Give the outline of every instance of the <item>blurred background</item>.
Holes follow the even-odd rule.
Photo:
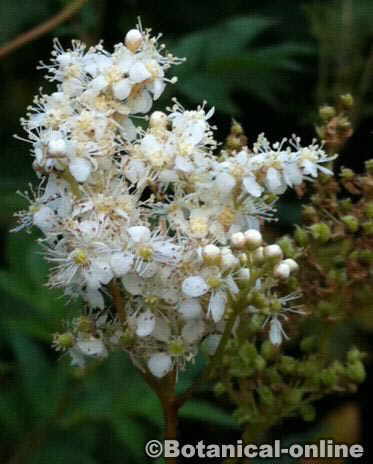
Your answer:
[[[125,356],[115,355],[102,365],[93,366],[83,374],[72,369],[67,359],[58,355],[50,347],[52,334],[61,329],[63,320],[78,311],[72,304],[67,305],[60,295],[44,287],[47,269],[34,242],[35,237],[26,233],[13,234],[9,232],[15,223],[14,212],[26,206],[26,202],[14,192],[26,189],[29,182],[36,184],[27,145],[14,139],[13,134],[22,134],[19,122],[40,87],[48,90],[49,86],[36,66],[40,60],[48,61],[54,36],[58,36],[63,45],[68,45],[71,38],[78,38],[92,45],[102,38],[107,48],[122,40],[126,31],[134,26],[139,15],[144,26],[164,34],[164,41],[173,55],[188,57],[186,62],[174,70],[180,81],[169,88],[157,105],[163,108],[174,95],[187,107],[195,106],[203,100],[217,109],[213,120],[219,126],[219,138],[223,142],[234,116],[242,124],[251,143],[260,132],[265,132],[272,141],[296,133],[309,143],[315,135],[318,105],[333,102],[336,95],[348,92],[354,95],[357,103],[353,117],[356,130],[338,163],[361,171],[365,159],[371,158],[373,137],[373,5],[371,0],[300,1],[296,0],[188,0],[159,1],[145,0],[88,0],[77,14],[51,32],[17,50],[0,60],[1,146],[0,181],[0,462],[10,464],[45,464],[139,463],[143,462],[143,442],[161,436],[162,416],[157,400],[131,366]],[[328,398],[319,403],[317,421],[307,425],[291,419],[275,429],[271,436],[291,442],[312,439],[322,434],[346,442],[362,442],[366,448],[370,439],[372,374],[356,396]],[[240,438],[240,433],[232,417],[230,405],[203,392],[181,410],[180,435],[188,442],[202,438],[209,442],[229,442]],[[0,0],[0,47],[23,32],[50,18],[70,2],[61,0]],[[299,220],[300,204],[290,193],[280,204],[280,230],[287,233]],[[183,387],[199,368],[197,364],[183,379]]]

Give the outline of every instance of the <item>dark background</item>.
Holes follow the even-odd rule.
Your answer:
[[[156,399],[143,383],[124,356],[116,355],[102,365],[94,366],[84,375],[71,369],[67,360],[50,349],[51,334],[61,329],[64,320],[76,312],[76,307],[64,303],[59,294],[44,288],[47,269],[38,252],[33,235],[8,233],[15,221],[13,213],[27,204],[15,191],[26,189],[29,182],[35,182],[27,145],[13,138],[14,133],[22,134],[19,122],[41,85],[47,92],[50,87],[36,67],[39,60],[48,61],[54,36],[58,36],[65,46],[73,38],[79,38],[91,45],[103,38],[107,48],[120,41],[140,16],[144,26],[164,34],[164,41],[174,54],[187,57],[187,62],[172,70],[179,78],[179,82],[169,88],[158,104],[163,108],[175,94],[185,107],[195,106],[204,99],[217,110],[213,122],[219,126],[218,138],[222,141],[228,132],[232,115],[241,122],[251,143],[261,131],[274,141],[296,133],[308,143],[315,135],[318,105],[333,102],[336,95],[350,91],[356,98],[355,133],[339,160],[339,164],[361,170],[365,159],[370,158],[372,145],[373,7],[371,0],[318,1],[264,0],[251,1],[225,0],[183,1],[90,0],[74,18],[49,34],[27,45],[0,61],[0,94],[1,112],[0,135],[1,160],[0,171],[0,462],[11,464],[78,463],[144,463],[142,444],[147,440],[159,437],[162,425],[161,412]],[[372,375],[356,396],[323,400],[319,405],[316,424],[307,425],[292,419],[275,429],[269,437],[293,441],[318,437],[321,433],[336,437],[340,441],[359,441],[369,446]],[[187,442],[204,438],[207,442],[228,442],[240,438],[239,430],[232,419],[230,405],[208,393],[202,393],[181,411],[181,437]],[[0,45],[50,17],[69,2],[53,0],[0,0]],[[280,230],[288,232],[299,218],[299,204],[291,193],[282,201]],[[182,381],[187,384],[193,371]]]

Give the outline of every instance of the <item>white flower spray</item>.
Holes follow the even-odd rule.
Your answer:
[[[22,124],[30,144],[34,168],[41,182],[27,211],[19,213],[21,227],[36,226],[44,236],[40,240],[47,260],[52,263],[49,286],[62,288],[68,298],[81,298],[85,302],[83,315],[70,322],[66,333],[55,335],[54,346],[70,354],[73,364],[83,367],[89,358],[105,358],[112,350],[125,350],[139,369],[160,379],[172,371],[176,373],[194,359],[203,344],[210,355],[218,350],[227,333],[234,336],[232,315],[238,303],[245,316],[263,311],[269,322],[265,327],[273,344],[280,344],[285,333],[281,323],[288,318],[282,313],[289,310],[286,295],[277,297],[279,287],[298,267],[294,260],[284,260],[279,245],[264,245],[259,225],[271,212],[271,203],[263,200],[271,194],[281,194],[287,189],[328,170],[321,165],[329,160],[322,148],[314,143],[304,148],[297,137],[271,145],[262,134],[252,148],[244,147],[237,152],[218,149],[214,134],[216,128],[210,124],[214,111],[203,104],[194,110],[186,110],[176,101],[164,112],[151,112],[152,104],[163,92],[167,83],[174,83],[177,79],[166,77],[169,68],[184,61],[166,53],[158,38],[139,26],[128,32],[123,42],[116,45],[112,53],[105,50],[102,43],[90,48],[79,42],[73,42],[71,49],[64,50],[57,40],[50,64],[41,65],[56,88],[52,94],[37,96]],[[253,289],[278,303],[265,308],[246,298],[249,290]],[[146,129],[135,126],[139,117],[148,122]]]

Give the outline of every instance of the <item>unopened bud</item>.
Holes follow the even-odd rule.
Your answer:
[[[304,229],[300,228],[302,227],[297,226],[294,235],[296,240],[300,246],[306,246],[308,243],[308,232]]]
[[[136,29],[132,29],[126,33],[125,42],[126,47],[134,53],[137,51],[142,44],[143,40],[143,37],[140,31]]]
[[[57,334],[54,341],[55,343],[57,348],[64,349],[68,349],[72,347],[74,345],[75,339],[72,333],[68,332],[61,334]]]
[[[167,116],[164,112],[160,111],[156,111],[152,113],[150,117],[149,124],[151,128],[158,128],[162,129],[166,128],[168,124],[168,120]]]
[[[241,268],[238,272],[238,279],[244,281],[246,281],[250,280],[251,273],[249,269],[247,268]]]
[[[263,262],[264,258],[264,248],[260,246],[255,250],[253,254],[253,258],[256,263],[260,263]]]
[[[299,270],[299,266],[297,262],[294,260],[290,258],[283,260],[283,263],[289,266],[291,272],[297,272]]]
[[[350,109],[354,104],[354,99],[352,95],[348,93],[340,96],[340,100],[342,104],[346,109]]]
[[[203,257],[206,263],[209,264],[216,264],[220,261],[221,253],[220,249],[216,246],[212,244],[208,244],[210,245],[206,245],[203,249]]]
[[[242,232],[238,232],[231,235],[231,242],[234,247],[238,248],[242,248],[245,246],[246,242],[245,236]]]
[[[355,232],[357,231],[359,227],[359,223],[357,218],[355,216],[351,215],[346,215],[346,216],[341,217],[342,221],[350,232]]]
[[[231,253],[225,253],[224,255],[223,253],[221,260],[223,268],[227,269],[231,269],[235,267],[239,264],[239,260]]]
[[[282,259],[283,255],[282,251],[279,245],[275,244],[265,246],[263,252],[265,257],[271,259]]]
[[[326,243],[331,237],[331,233],[330,229],[328,225],[324,223],[318,223],[310,227],[314,239],[318,240],[323,243]]]
[[[276,265],[273,271],[274,276],[280,279],[287,279],[290,275],[290,271],[291,273],[290,267],[283,261]]]
[[[336,112],[334,107],[327,105],[323,105],[325,106],[320,107],[319,112],[320,117],[324,120],[328,120],[332,118],[336,115]]]
[[[258,248],[262,243],[263,239],[261,234],[258,230],[254,229],[248,229],[244,234],[245,239],[246,241],[246,245],[252,250],[254,250]]]
[[[373,235],[373,221],[367,221],[369,222],[365,222],[362,226],[363,230],[366,235]]]
[[[369,174],[373,174],[373,159],[372,159],[365,161],[365,166],[368,173]]]

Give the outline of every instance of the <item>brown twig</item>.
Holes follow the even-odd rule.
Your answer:
[[[112,280],[109,285],[109,289],[111,294],[116,314],[119,320],[123,323],[126,321],[126,317],[124,305],[124,299],[122,294],[121,289],[116,280]]]
[[[4,58],[16,50],[58,27],[59,25],[68,20],[81,9],[88,0],[75,0],[64,7],[61,11],[51,18],[28,31],[19,35],[19,36],[0,47],[0,59]]]

